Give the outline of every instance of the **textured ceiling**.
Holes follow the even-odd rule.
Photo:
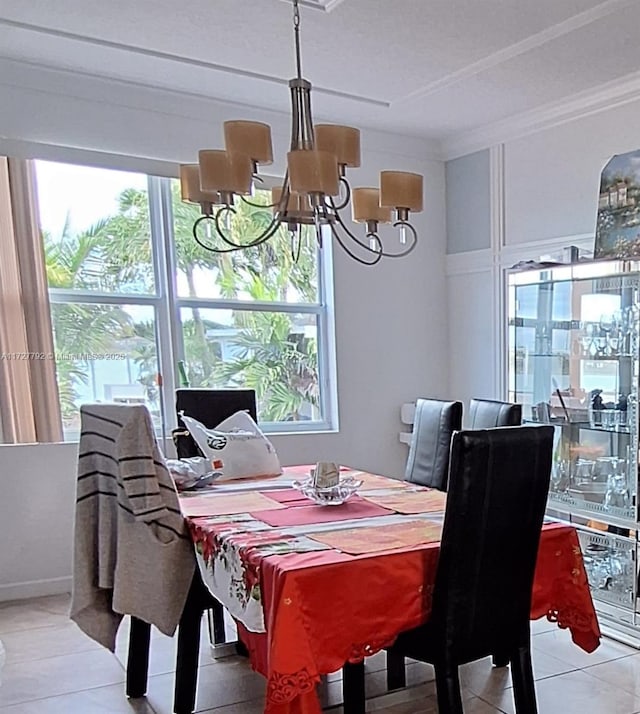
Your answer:
[[[308,0],[302,9],[303,73],[313,83],[315,114],[326,119],[443,140],[540,108],[640,71],[640,1],[634,0],[347,0]],[[279,0],[193,0],[185,6],[172,0],[58,0],[3,0],[0,4],[0,56],[198,94],[288,112],[287,80],[294,74],[290,3]]]

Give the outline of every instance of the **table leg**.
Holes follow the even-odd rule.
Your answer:
[[[386,651],[387,675],[387,687],[389,691],[406,687],[405,657],[400,653],[391,649]]]
[[[178,633],[178,643],[175,680],[174,709],[175,714],[192,714],[195,708],[198,668],[200,636],[200,628],[203,610],[188,599],[179,624]]]
[[[224,607],[217,601],[212,601],[209,611],[209,620],[210,636],[212,644],[221,644],[226,642],[226,635],[224,617]]]
[[[509,662],[509,655],[501,652],[495,652],[492,657],[492,662],[494,667],[504,667],[508,666]]]
[[[343,708],[344,714],[365,714],[365,678],[364,661],[356,664],[346,663],[343,667]]]

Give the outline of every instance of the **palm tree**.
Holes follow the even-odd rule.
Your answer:
[[[223,387],[228,385],[254,387],[258,394],[263,420],[300,419],[304,405],[318,406],[317,346],[315,340],[303,337],[289,315],[275,312],[232,311],[232,322],[237,334],[228,340],[233,358],[223,359],[222,347],[215,335],[222,326],[205,317],[199,308],[190,308],[192,316],[181,323],[191,386]],[[199,213],[197,207],[181,202],[177,181],[172,184],[173,229],[177,270],[185,279],[188,297],[197,297],[197,279],[207,275],[223,298],[285,302],[289,300],[316,301],[317,289],[315,241],[304,241],[297,262],[294,258],[289,233],[282,228],[266,245],[221,255],[202,249],[193,238],[192,226]],[[119,196],[118,212],[77,236],[71,236],[67,226],[59,240],[44,236],[49,287],[93,289],[109,292],[155,292],[151,246],[148,192],[129,188]],[[132,354],[139,370],[138,380],[149,390],[153,390],[157,366],[152,325],[135,322],[118,306],[55,304],[52,314],[57,349],[61,352],[107,351],[110,345],[128,336],[140,338]],[[270,222],[270,209],[238,202],[232,224],[233,236],[255,236]],[[73,386],[87,380],[81,364],[66,364],[58,370],[67,415],[74,411],[77,396]],[[267,192],[259,192],[252,202],[267,204]]]
[[[116,336],[131,328],[131,318],[118,306],[105,305],[57,303],[51,307],[52,327],[56,352],[62,358],[55,363],[63,419],[68,422],[77,415],[78,385],[88,383],[88,366],[86,361],[70,356],[91,353],[107,352],[112,349]],[[50,288],[74,289],[102,288],[99,267],[102,257],[102,232],[106,221],[100,222],[76,236],[71,235],[68,218],[60,237],[56,240],[47,234],[43,235],[46,274]]]

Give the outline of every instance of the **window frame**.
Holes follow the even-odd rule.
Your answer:
[[[173,217],[171,183],[176,177],[144,174],[147,180],[151,253],[155,293],[107,293],[98,291],[48,288],[50,304],[107,304],[148,306],[154,309],[157,361],[161,379],[163,425],[168,431],[176,427],[177,421],[174,408],[178,361],[185,359],[180,316],[180,309],[195,307],[206,309],[237,309],[258,312],[277,312],[315,315],[317,327],[317,355],[322,419],[317,421],[281,422],[261,422],[261,427],[266,433],[281,434],[297,434],[338,431],[338,424],[333,287],[332,243],[329,236],[325,236],[322,249],[318,248],[318,301],[313,303],[252,301],[200,298],[180,298],[177,289],[177,264],[173,234]],[[268,177],[261,187],[265,190],[283,181],[275,177]],[[83,166],[93,166],[77,161],[65,161],[56,158],[52,161]],[[100,164],[99,168],[119,171],[124,170]],[[144,170],[123,169],[135,173],[144,173]]]

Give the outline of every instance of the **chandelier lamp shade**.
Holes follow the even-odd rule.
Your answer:
[[[181,165],[180,172],[182,200],[199,205],[202,215],[194,223],[193,236],[204,249],[219,253],[225,253],[259,246],[269,240],[284,226],[290,233],[292,254],[297,257],[304,234],[310,229],[321,247],[324,232],[329,232],[350,257],[363,264],[374,265],[384,257],[396,258],[406,256],[416,247],[418,236],[410,215],[423,210],[423,177],[418,174],[399,171],[381,171],[379,187],[351,188],[346,170],[360,166],[360,130],[347,126],[313,123],[311,108],[311,84],[301,76],[300,21],[298,0],[293,0],[297,76],[289,82],[292,104],[290,149],[287,155],[287,168],[282,185],[271,190],[272,220],[258,236],[231,236],[232,217],[236,212],[236,200],[256,206],[251,200],[254,190],[262,181],[260,170],[273,162],[271,130],[267,124],[253,121],[236,120],[224,122],[225,149],[204,149],[199,151],[198,163]],[[364,224],[361,236],[352,231],[342,214],[350,204],[352,222]],[[381,224],[392,224],[398,234],[388,227],[392,249],[387,249],[380,232]]]

